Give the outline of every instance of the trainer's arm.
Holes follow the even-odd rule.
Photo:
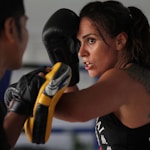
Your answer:
[[[22,130],[24,123],[26,119],[26,116],[17,114],[18,113],[12,112],[8,112],[4,119],[4,125],[3,123],[4,128],[8,141],[10,148],[13,148],[16,143],[17,140]]]
[[[47,72],[45,67],[42,67],[35,70],[24,75],[23,75],[17,83],[12,84],[6,89],[4,97],[5,104],[7,108],[8,111],[5,117],[4,116],[3,126],[10,148],[13,148],[23,128],[25,122],[27,118],[28,117],[32,115],[33,107],[40,88],[42,84],[43,84],[45,80],[44,76],[46,72]]]

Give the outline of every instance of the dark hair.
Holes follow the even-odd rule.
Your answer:
[[[20,17],[24,15],[25,15],[24,2],[23,0],[0,0],[0,33],[1,33],[4,27],[4,24],[7,18],[12,17],[14,18],[15,22],[18,32],[19,33],[20,33],[21,27],[19,21],[20,21]]]
[[[84,17],[88,17],[95,25],[100,35],[103,39],[106,44],[107,44],[107,42],[101,31],[101,29],[105,30],[112,38],[116,36],[120,33],[122,32],[126,32],[128,36],[128,40],[126,46],[126,50],[122,57],[121,63],[125,63],[132,62],[137,63],[143,66],[150,66],[150,38],[149,25],[148,21],[146,17],[142,12],[141,10],[135,7],[128,7],[123,6],[123,4],[119,2],[111,0],[112,1],[107,1],[101,2],[99,1],[91,2],[84,6],[80,13],[80,20]]]

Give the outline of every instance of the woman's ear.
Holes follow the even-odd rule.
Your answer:
[[[124,32],[121,32],[121,33],[117,35],[116,40],[116,44],[117,50],[120,50],[124,49],[124,48],[126,45],[128,39],[128,35]]]
[[[4,32],[3,33],[5,34],[5,38],[10,42],[14,42],[16,40],[17,36],[17,31],[15,21],[12,17],[11,17],[7,19],[4,24]]]

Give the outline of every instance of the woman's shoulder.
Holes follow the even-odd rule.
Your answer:
[[[147,81],[149,79],[150,75],[150,70],[147,69],[139,65],[135,64],[130,64],[128,65],[124,68],[113,68],[106,71],[102,74],[101,79],[106,78],[115,79],[119,80],[120,79],[123,81],[122,79],[131,79],[129,78],[136,79],[145,79]]]
[[[133,65],[128,65],[127,67],[122,69],[114,68],[108,70],[101,76],[99,81],[101,82],[105,81],[105,82],[109,83],[109,86],[114,85],[115,85],[116,88],[124,88],[130,90],[131,87],[132,89],[136,87],[137,89],[137,87],[141,88],[141,85],[146,89],[149,94],[150,94],[150,70],[141,66],[136,64],[131,64]]]
[[[139,82],[129,75],[129,73],[125,70],[127,69],[123,69],[113,68],[108,70],[104,73],[103,73],[98,82],[101,83],[103,82],[104,84],[104,82],[107,83],[108,86],[115,87],[115,90],[120,91],[124,91],[124,93],[129,91],[139,84]]]
[[[128,73],[123,69],[113,68],[111,69],[110,69],[106,71],[101,75],[100,79],[102,80],[106,79],[109,80],[107,79],[112,80],[115,81],[113,80],[118,81],[119,80],[124,81],[121,79],[124,79],[128,77]]]

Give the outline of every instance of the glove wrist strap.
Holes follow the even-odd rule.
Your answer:
[[[19,100],[14,100],[13,99],[12,104],[9,105],[11,105],[9,109],[9,111],[15,112],[22,115],[29,116],[30,112],[30,109],[28,104],[23,101]]]

